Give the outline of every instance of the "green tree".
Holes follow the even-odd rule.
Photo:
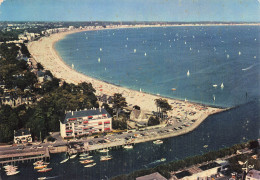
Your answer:
[[[164,119],[164,114],[168,113],[166,112],[172,109],[171,104],[170,106],[167,100],[168,99],[163,99],[159,98],[161,99],[155,99],[155,103],[157,107],[157,113],[158,113],[162,115],[160,118]]]
[[[151,116],[148,121],[148,126],[150,126],[159,125],[160,123],[160,121],[158,117],[156,116]]]
[[[115,93],[113,97],[112,96],[113,108],[115,110],[117,119],[118,121],[118,116],[119,112],[122,108],[127,107],[127,103],[125,99],[122,95],[123,94]]]
[[[45,69],[44,68],[41,63],[37,63],[37,67],[38,71]]]
[[[27,48],[28,47],[24,45],[26,44],[22,43],[21,46],[21,53],[25,55],[25,56],[29,58],[30,56],[30,54]]]

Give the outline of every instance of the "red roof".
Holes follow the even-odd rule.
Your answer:
[[[89,122],[87,121],[82,122],[85,124],[86,124]]]
[[[72,130],[66,130],[66,133],[74,132]]]
[[[73,120],[77,120],[77,118],[71,118],[68,120],[72,121]]]
[[[105,121],[107,122],[103,122],[106,124],[110,124],[110,121]]]

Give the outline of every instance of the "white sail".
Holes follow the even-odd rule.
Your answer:
[[[74,69],[74,64],[72,64],[72,69]]]
[[[134,53],[136,53],[136,49],[134,49]]]
[[[146,54],[145,52],[144,56],[148,55]]]
[[[100,48],[100,51],[102,51],[102,48]]]
[[[241,52],[239,50],[239,55],[241,55]]]
[[[224,88],[224,84],[222,83],[220,87],[221,87],[222,90]]]
[[[101,60],[100,59],[99,57],[98,60],[99,64]]]
[[[188,69],[187,76],[190,76],[190,73]]]

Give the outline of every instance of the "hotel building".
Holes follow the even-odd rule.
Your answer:
[[[77,137],[85,135],[89,135],[94,133],[103,132],[107,132],[112,130],[112,118],[106,110],[102,108],[98,108],[96,109],[85,110],[77,111],[71,111],[66,113],[65,118],[63,121],[64,122],[60,121],[60,131],[61,137],[66,138]]]
[[[32,141],[32,137],[30,131],[26,129],[19,129],[21,130],[14,131],[14,142],[15,144],[26,143],[31,143]]]

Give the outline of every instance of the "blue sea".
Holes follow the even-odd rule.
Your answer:
[[[129,173],[140,169],[154,167],[162,163],[157,160],[165,157],[167,162],[179,160],[189,156],[202,154],[209,151],[216,150],[253,139],[259,138],[260,113],[259,86],[260,78],[259,74],[260,62],[260,38],[259,33],[260,27],[254,26],[202,26],[200,27],[181,27],[126,29],[107,30],[83,32],[69,35],[62,40],[56,43],[55,47],[65,62],[69,65],[74,65],[75,69],[89,76],[122,86],[137,90],[141,89],[146,92],[178,99],[186,99],[190,101],[225,107],[236,107],[228,111],[210,116],[196,129],[190,133],[181,136],[165,139],[163,144],[157,146],[150,142],[135,145],[133,150],[118,149],[109,151],[113,159],[106,162],[99,162],[100,154],[93,154],[96,166],[89,168],[84,168],[77,158],[62,164],[58,163],[66,158],[64,153],[51,155],[51,162],[49,166],[54,168],[51,172],[40,174],[35,171],[31,163],[18,164],[21,173],[13,177],[7,177],[4,172],[0,171],[2,179],[36,179],[41,176],[54,177],[53,179],[86,179],[95,180],[106,179],[121,174]],[[176,87],[176,91],[170,91]],[[224,88],[220,87],[223,82]],[[190,75],[186,76],[189,70]]]
[[[55,47],[62,58],[69,65],[74,65],[75,69],[89,76],[115,84],[137,90],[142,89],[142,91],[178,99],[186,99],[190,101],[219,106],[228,107],[239,105],[259,97],[260,93],[260,78],[259,74],[260,66],[260,45],[259,26],[201,26],[197,27],[162,27],[131,29],[119,29],[95,31],[83,32],[69,35],[64,39],[56,43]],[[176,88],[176,91],[172,91],[171,88]],[[224,88],[220,88],[223,82]],[[190,75],[186,76],[189,70]],[[217,84],[217,88],[212,86]]]

